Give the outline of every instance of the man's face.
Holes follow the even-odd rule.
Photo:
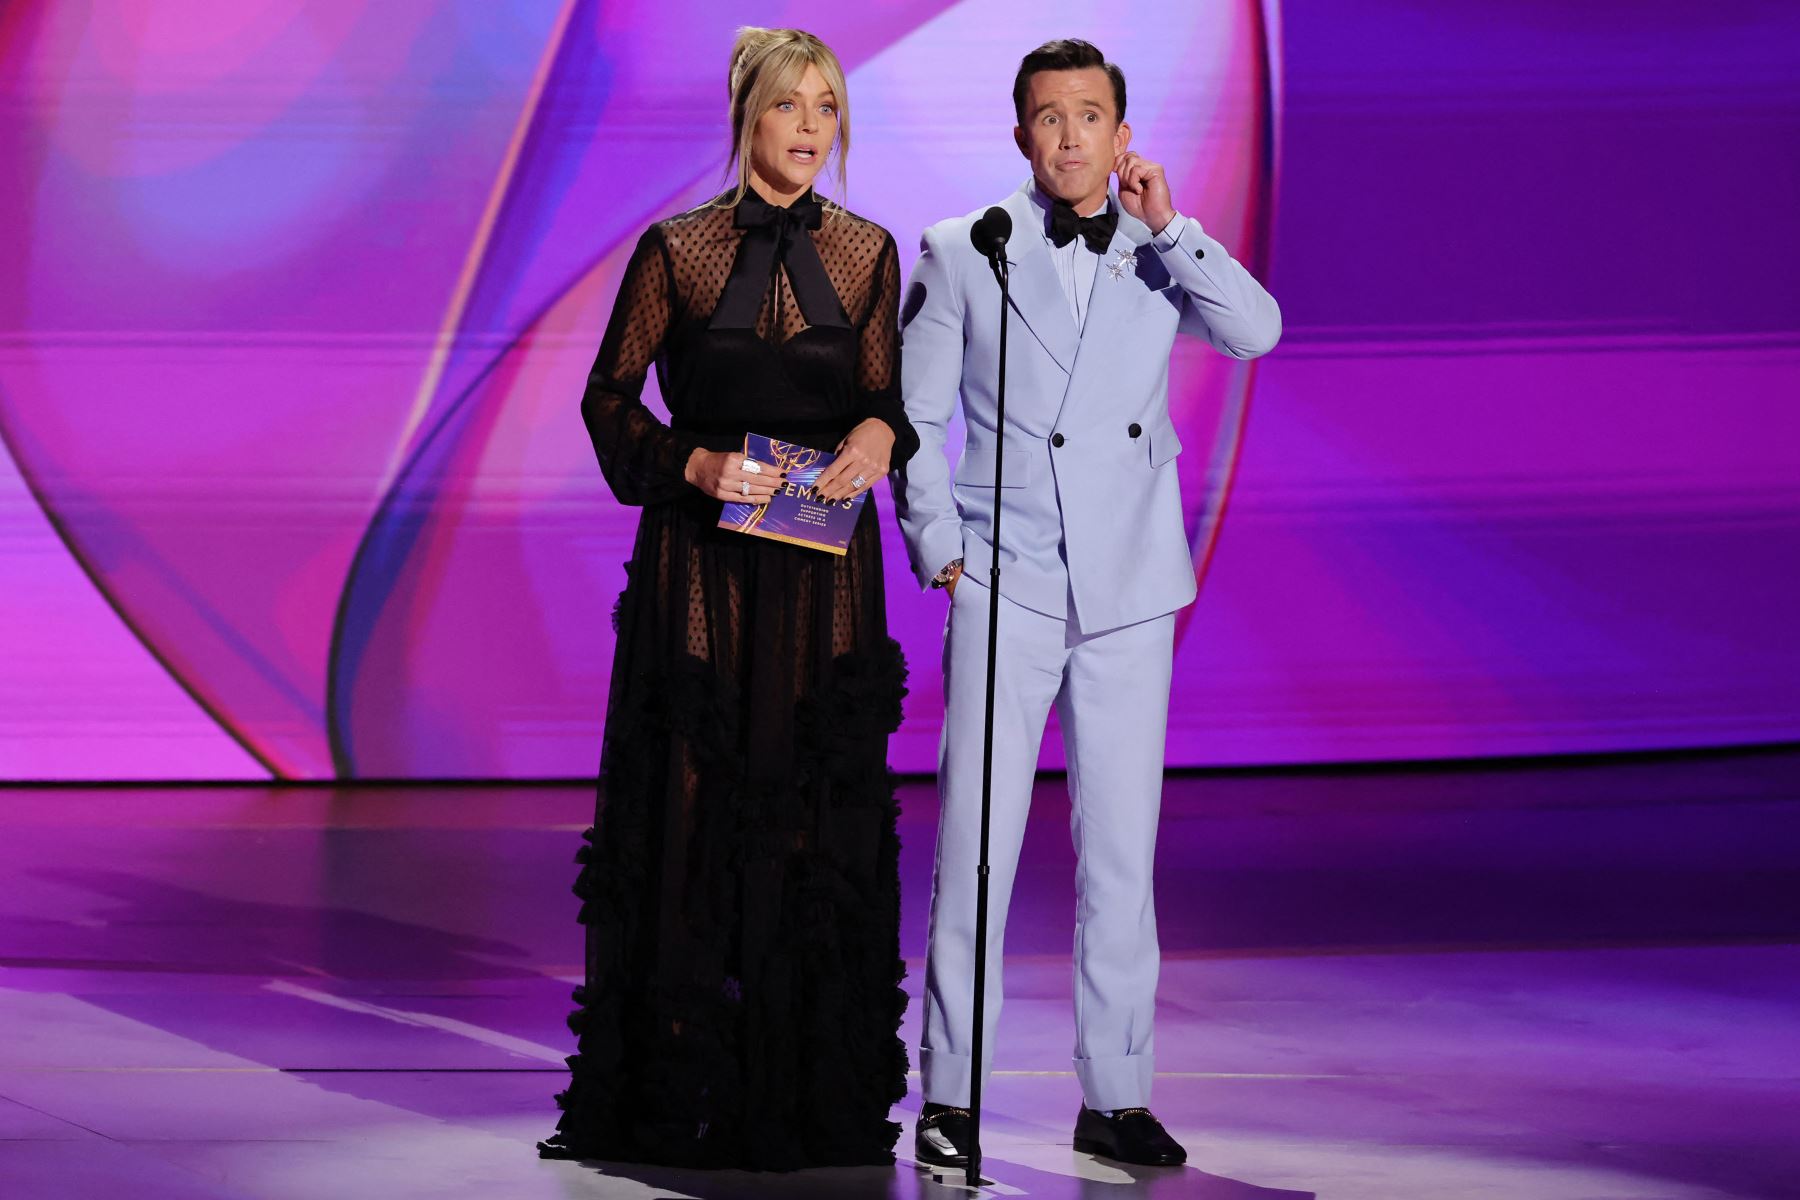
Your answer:
[[[1031,76],[1027,84],[1022,125],[1015,129],[1015,138],[1022,153],[1030,160],[1035,178],[1046,194],[1070,203],[1086,216],[1106,195],[1114,161],[1130,144],[1130,127],[1119,120],[1111,82],[1104,69],[1093,67],[1074,70],[1042,71]]]

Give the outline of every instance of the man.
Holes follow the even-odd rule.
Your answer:
[[[1161,166],[1131,151],[1123,73],[1088,42],[1050,41],[1024,58],[1015,79],[1016,141],[1033,177],[1002,205],[1014,221],[1008,256],[1012,304],[1005,444],[995,435],[1000,303],[997,280],[969,239],[976,212],[929,228],[903,309],[903,400],[922,447],[897,479],[897,510],[915,574],[952,595],[945,647],[946,709],[939,777],[942,804],[931,917],[917,1158],[926,1165],[967,1165],[974,940],[996,455],[1004,457],[1000,617],[993,760],[989,939],[984,1048],[991,1049],[1001,998],[1003,934],[1041,737],[1053,702],[1064,734],[1078,871],[1075,946],[1076,1071],[1085,1099],[1075,1127],[1075,1148],[1135,1164],[1178,1165],[1187,1155],[1148,1110],[1158,955],[1151,890],[1176,612],[1196,596],[1174,459],[1181,449],[1167,407],[1167,371],[1175,334],[1188,333],[1241,360],[1268,352],[1281,333],[1277,303],[1198,223],[1177,213]],[[960,391],[968,437],[952,483],[945,454],[946,426]]]

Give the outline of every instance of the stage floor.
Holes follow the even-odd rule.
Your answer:
[[[1164,947],[1155,1108],[1192,1153],[1189,1169],[1126,1170],[1072,1151],[1070,952],[1073,866],[1061,780],[1041,781],[1007,947],[1007,985],[986,1139],[992,1195],[1087,1199],[1317,1197],[1333,1200],[1659,1200],[1800,1195],[1800,751],[1686,758],[1447,769],[1172,776],[1159,851],[1159,914]],[[700,1174],[537,1160],[531,1144],[550,1131],[571,1038],[562,1024],[580,957],[570,856],[593,807],[586,786],[375,788],[0,788],[0,1197],[339,1198],[896,1197],[968,1195],[912,1168],[774,1176]],[[915,1047],[935,798],[928,780],[904,786],[905,945],[914,1000],[905,1029]]]

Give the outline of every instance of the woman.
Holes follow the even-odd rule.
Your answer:
[[[817,487],[831,500],[863,492],[917,448],[899,397],[898,263],[889,233],[814,195],[811,183],[835,148],[840,186],[850,137],[844,76],[831,50],[803,31],[743,29],[733,50],[729,78],[737,187],[709,204],[651,226],[630,261],[581,408],[603,472],[619,502],[645,506],[616,619],[617,646],[602,753],[602,795],[576,887],[587,932],[586,979],[570,1022],[580,1039],[557,1133],[539,1147],[544,1156],[758,1169],[889,1163],[899,1128],[887,1111],[905,1092],[895,799],[885,749],[900,717],[906,667],[886,628],[877,512],[867,500],[844,557],[716,528],[723,501],[764,500],[780,485],[779,472],[744,458],[747,431],[837,452]],[[638,399],[652,362],[673,421],[665,427]]]

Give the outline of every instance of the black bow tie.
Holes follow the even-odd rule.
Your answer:
[[[785,207],[770,204],[754,191],[750,189],[736,207],[733,224],[741,229],[770,227],[781,240],[790,240],[799,229],[817,230],[822,226],[823,206],[817,195],[810,190]]]
[[[812,240],[805,232],[822,228],[823,204],[811,190],[785,208],[768,203],[752,190],[737,204],[733,225],[744,232],[728,278],[708,327],[712,329],[754,329],[766,295],[773,289],[777,305],[781,294],[775,286],[776,272],[784,267],[803,318],[808,325],[847,328],[850,324]],[[777,309],[776,326],[781,325]]]
[[[1079,234],[1091,251],[1097,254],[1104,254],[1113,239],[1117,226],[1118,214],[1110,208],[1095,216],[1084,218],[1077,215],[1071,205],[1061,200],[1055,200],[1051,206],[1049,236],[1058,248],[1065,246]]]

